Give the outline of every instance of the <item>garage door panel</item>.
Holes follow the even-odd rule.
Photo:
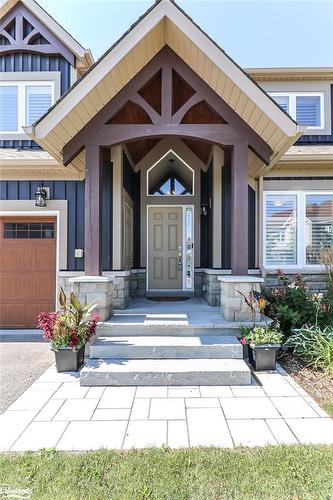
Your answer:
[[[18,227],[18,223],[26,222],[29,228],[35,230],[36,226],[35,222],[43,223],[48,222],[55,229],[52,234],[56,235],[54,218],[23,218],[7,217],[0,219],[0,300],[0,325],[4,327],[36,327],[38,313],[42,311],[53,311],[55,307],[56,263],[56,243],[55,238],[35,238],[32,230],[25,233],[26,238],[20,238],[15,235],[15,231],[11,232],[9,237],[5,237],[5,223],[10,221],[12,227]]]

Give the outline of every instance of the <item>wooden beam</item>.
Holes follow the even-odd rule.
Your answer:
[[[199,93],[195,93],[176,113],[172,116],[172,123],[176,124],[180,124],[186,113],[196,104],[197,104],[203,100]]]
[[[85,252],[84,256],[85,260],[85,274],[89,276],[98,276],[102,275],[102,164],[100,147],[95,144],[88,144],[86,147],[86,160],[85,183]]]
[[[248,145],[245,143],[239,143],[233,147],[231,166],[231,268],[232,274],[240,276],[248,274]]]
[[[133,124],[131,125],[104,125],[91,137],[91,141],[102,146],[111,146],[125,142],[142,139],[147,137],[151,138],[163,136],[189,137],[196,138],[221,145],[232,145],[241,140],[241,137],[233,130],[232,126],[225,124],[212,124],[208,125],[196,124]]]
[[[270,147],[244,120],[217,94],[213,90],[207,83],[203,80],[168,47],[164,48],[168,55],[168,59],[170,63],[180,76],[192,86],[213,109],[225,119],[227,123],[232,124],[237,131],[242,134],[244,140],[246,140],[251,148],[262,160],[267,166],[270,162],[270,158],[272,151]]]
[[[162,68],[162,76],[161,99],[161,111],[162,119],[163,123],[171,123],[172,107],[172,92],[173,88],[172,75],[172,67],[166,62]]]

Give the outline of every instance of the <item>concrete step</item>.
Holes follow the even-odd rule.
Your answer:
[[[206,335],[200,336],[160,336],[101,336],[94,340],[90,348],[90,358],[113,358],[136,359],[175,359],[179,358],[186,359],[211,358],[220,359],[243,359],[243,348],[235,336]]]
[[[154,325],[148,324],[133,324],[129,323],[113,324],[106,322],[100,322],[97,327],[97,335],[100,336],[150,336],[157,336],[157,335],[181,337],[188,336],[198,336],[207,335],[214,336],[218,335],[225,336],[236,336],[240,334],[239,324],[235,323],[227,326],[209,326],[197,325],[199,326],[187,325],[179,325],[175,326],[158,324]]]
[[[251,372],[244,360],[238,359],[161,359],[155,360],[101,359],[89,359],[81,370],[80,381],[81,386],[145,386],[168,385],[172,386],[189,385],[251,385]]]

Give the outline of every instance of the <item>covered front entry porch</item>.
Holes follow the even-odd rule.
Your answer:
[[[141,295],[204,295],[209,287],[208,300],[212,304],[210,281],[208,269],[239,276],[248,276],[248,270],[258,265],[255,205],[259,195],[250,159],[259,157],[268,165],[271,151],[267,143],[257,134],[185,64],[169,48],[164,48],[95,117],[64,148],[64,163],[68,164],[81,149],[85,148],[85,276],[101,276],[103,271],[129,272],[145,278],[145,289],[140,288]],[[131,277],[131,295],[135,295],[135,279]],[[105,195],[108,189],[112,191],[106,204]],[[215,290],[218,296],[218,281]],[[105,269],[106,260],[110,267]]]

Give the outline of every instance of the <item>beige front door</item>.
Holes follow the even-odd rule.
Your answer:
[[[183,242],[183,207],[149,207],[148,212],[148,290],[181,290],[183,287],[183,269],[182,264]]]
[[[123,208],[123,215],[124,229],[123,236],[124,266],[123,266],[125,270],[130,270],[133,266],[133,208],[125,200]]]

